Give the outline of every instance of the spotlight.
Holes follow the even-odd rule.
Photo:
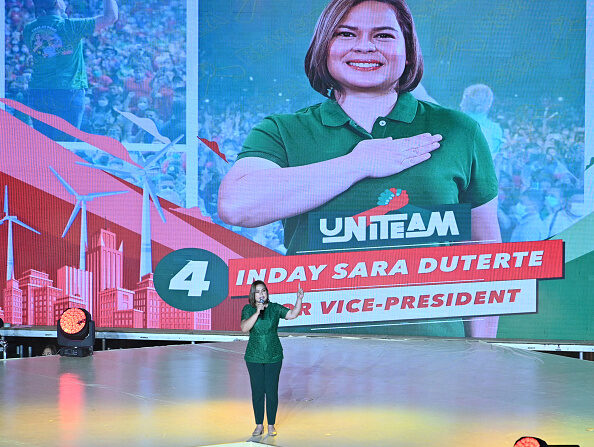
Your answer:
[[[554,445],[548,444],[543,440],[539,438],[530,436],[524,436],[516,441],[513,447],[579,447],[578,445],[560,444],[556,444]]]
[[[93,348],[95,340],[95,323],[91,320],[91,316],[87,310],[79,308],[70,308],[63,312],[58,322],[57,327],[57,340],[59,348],[59,354],[63,356],[70,356],[81,357],[93,354]]]
[[[527,436],[519,439],[518,439],[514,445],[514,447],[548,447],[547,443],[543,440],[539,438]]]

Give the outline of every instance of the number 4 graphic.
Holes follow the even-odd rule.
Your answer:
[[[210,281],[205,281],[206,274],[208,265],[208,261],[190,261],[176,274],[171,279],[169,285],[170,290],[188,290],[188,296],[202,296],[202,292],[209,290],[210,285]]]

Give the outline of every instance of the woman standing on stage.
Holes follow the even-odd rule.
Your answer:
[[[418,100],[410,93],[422,80],[423,60],[412,16],[405,0],[332,0],[320,15],[305,61],[305,71],[313,88],[328,99],[292,114],[271,115],[258,124],[247,137],[237,161],[222,182],[219,191],[219,217],[228,224],[249,227],[261,226],[282,219],[288,255],[308,250],[308,212],[353,215],[403,199],[394,196],[386,203],[380,203],[384,192],[397,189],[406,190],[409,204],[427,209],[441,205],[470,204],[472,240],[497,242],[501,240],[497,214],[498,185],[488,144],[476,122],[463,113]],[[464,324],[460,318],[435,323],[389,327],[394,335],[496,337],[498,317],[484,317]]]
[[[263,432],[264,404],[266,400],[266,412],[268,424],[268,436],[276,436],[275,424],[278,401],[278,386],[283,357],[283,350],[277,332],[280,317],[288,320],[295,319],[300,314],[304,293],[299,285],[295,305],[293,309],[269,301],[268,290],[264,282],[257,280],[252,283],[249,296],[249,303],[242,308],[241,327],[242,332],[250,334],[244,358],[249,372],[252,394],[252,401],[256,425],[253,436],[260,436]]]

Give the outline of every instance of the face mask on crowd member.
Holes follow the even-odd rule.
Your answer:
[[[552,195],[548,195],[545,197],[545,201],[548,206],[553,209],[555,209],[559,206],[560,202],[560,201],[556,196]]]
[[[516,212],[520,218],[529,215],[533,215],[539,213],[544,204],[544,199],[541,192],[534,189],[530,189],[523,192],[520,198],[518,205],[516,205]]]

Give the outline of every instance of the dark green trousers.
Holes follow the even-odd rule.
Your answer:
[[[282,365],[282,361],[275,363],[258,363],[246,362],[249,373],[252,393],[252,401],[255,419],[256,424],[263,424],[264,416],[264,404],[266,401],[266,410],[267,420],[269,425],[274,425],[278,406],[278,386],[280,373]]]

